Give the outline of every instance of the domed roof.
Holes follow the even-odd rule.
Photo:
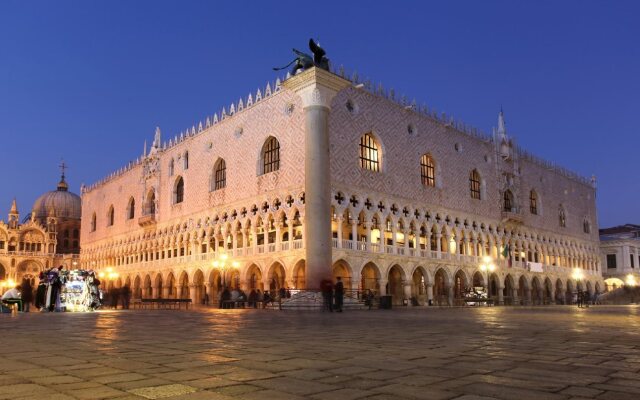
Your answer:
[[[34,203],[32,211],[32,216],[37,219],[44,220],[48,217],[66,218],[73,219],[81,219],[81,197],[68,191],[68,184],[65,182],[63,174],[61,181],[58,183],[57,190],[48,192],[39,197]]]

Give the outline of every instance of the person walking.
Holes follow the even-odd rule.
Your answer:
[[[337,311],[338,312],[342,312],[343,308],[344,296],[344,286],[341,277],[336,277],[337,281],[335,285],[334,292],[335,307]]]
[[[124,285],[121,290],[122,304],[122,308],[125,309],[129,309],[130,300],[131,296],[131,291],[128,285]]]
[[[33,301],[33,287],[28,279],[24,279],[22,282],[21,289],[20,288],[22,303],[23,301],[23,312],[30,312],[30,306]]]
[[[332,281],[328,279],[323,279],[320,284],[323,301],[323,310],[328,310],[329,312],[333,312],[333,285]]]

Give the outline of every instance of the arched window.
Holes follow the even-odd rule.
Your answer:
[[[78,229],[74,229],[73,234],[73,238],[77,238],[75,239],[79,238],[79,231]]]
[[[480,200],[481,198],[481,182],[480,175],[477,170],[474,169],[470,174],[469,180],[470,186],[470,192],[471,198]]]
[[[435,187],[435,164],[432,156],[428,154],[424,154],[421,158],[421,179],[423,185],[428,186]]]
[[[114,223],[114,208],[112,204],[109,209],[107,215],[107,226],[112,226]]]
[[[219,159],[214,168],[214,187],[213,185],[214,190],[218,190],[226,187],[226,163],[224,159]]]
[[[508,212],[512,212],[514,211],[513,200],[513,195],[511,191],[507,189],[504,193],[503,198],[503,211]]]
[[[562,227],[566,227],[566,215],[564,210],[561,205],[559,212],[559,226]]]
[[[530,193],[530,199],[529,197],[530,203],[530,210],[531,214],[536,215],[538,214],[538,198],[537,193],[533,190],[531,190]]]
[[[174,174],[174,168],[175,162],[174,164],[174,159],[171,159],[169,163],[169,172],[168,170],[169,176],[173,176]]]
[[[280,146],[278,140],[274,137],[269,137],[265,143],[262,150],[262,166],[263,168],[262,173],[264,174],[272,172],[279,170],[280,156]]]
[[[189,155],[188,151],[185,151],[183,158],[183,167],[185,170],[189,168]]]
[[[154,215],[156,211],[156,204],[155,191],[151,190],[147,195],[145,202],[144,210],[143,211],[144,215]]]
[[[583,222],[583,232],[589,234],[591,231],[590,223],[586,218]]]
[[[91,232],[94,232],[96,229],[96,215],[95,211],[92,215],[91,222],[91,228],[90,226]]]
[[[135,200],[132,196],[129,200],[128,206],[127,209],[127,219],[132,220],[130,219],[134,219],[135,215]]]
[[[380,152],[379,145],[371,134],[367,133],[361,137],[360,144],[360,166],[361,168],[376,172],[380,171]]]
[[[183,202],[184,196],[184,181],[182,177],[178,177],[175,184],[174,189],[173,197],[174,201],[174,204],[178,204]]]

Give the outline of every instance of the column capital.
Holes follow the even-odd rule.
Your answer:
[[[334,96],[341,90],[351,85],[349,81],[327,71],[316,67],[313,67],[286,80],[282,83],[282,87],[298,94],[302,98],[304,108],[315,107],[319,107],[330,108],[331,102]]]

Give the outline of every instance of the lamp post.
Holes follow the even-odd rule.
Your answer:
[[[108,267],[104,270],[106,271],[101,271],[98,273],[98,277],[102,279],[107,278],[111,283],[119,277],[119,273],[115,272],[112,267]]]
[[[482,271],[486,272],[487,280],[487,298],[491,297],[490,296],[490,273],[494,271],[496,268],[495,264],[493,262],[492,258],[488,256],[484,256],[482,260],[480,267]]]
[[[634,276],[635,275],[629,274],[627,276],[626,275],[625,284],[632,288],[636,286],[637,284],[637,282]]]
[[[221,272],[222,280],[222,284],[223,288],[226,288],[226,274],[229,264],[233,268],[237,268],[240,264],[236,261],[230,261],[227,254],[222,253],[219,258],[219,259],[212,262],[212,266],[215,268],[219,268]]]

